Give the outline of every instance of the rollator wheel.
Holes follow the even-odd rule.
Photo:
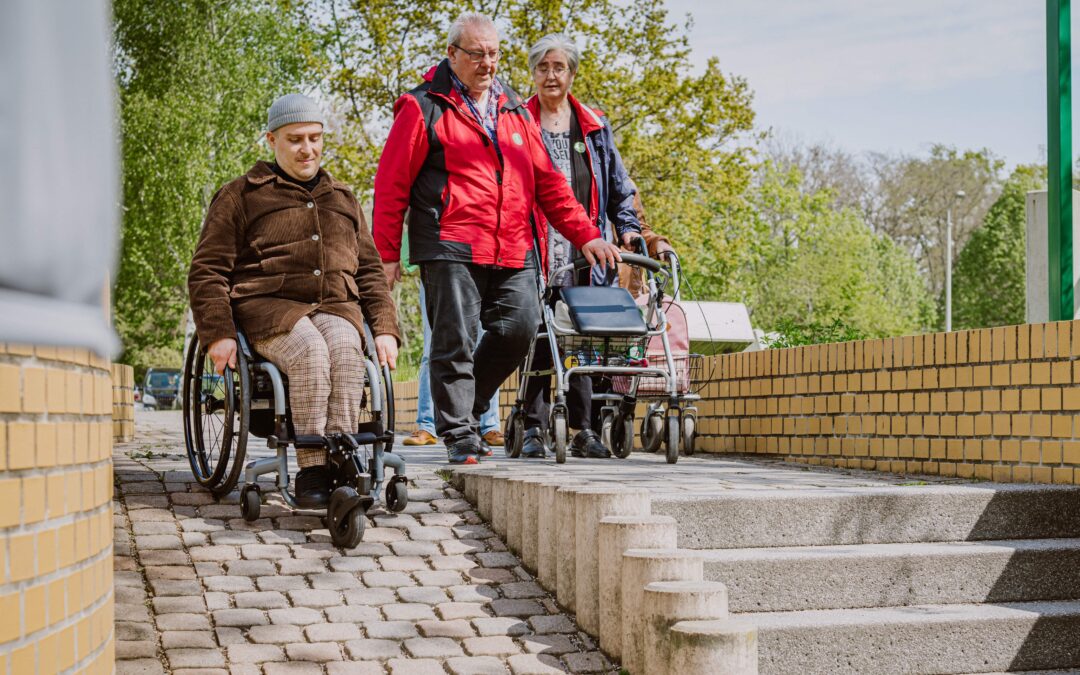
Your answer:
[[[403,481],[392,481],[387,487],[385,496],[387,508],[390,512],[398,513],[404,510],[408,504],[407,482]]]
[[[672,464],[677,462],[679,454],[679,449],[682,432],[680,421],[680,417],[677,411],[674,412],[666,417],[666,447],[665,447],[667,463]]]
[[[357,500],[358,495],[355,489],[346,486],[338,488],[332,493],[326,521],[333,544],[341,548],[355,548],[362,539],[366,524],[366,514],[364,508],[355,505],[336,522],[333,517],[338,508],[348,508],[349,503]]]
[[[612,431],[614,444],[611,448],[613,453],[620,459],[627,459],[631,454],[633,449],[634,437],[634,419],[632,415],[623,417],[616,414]]]
[[[688,456],[692,456],[695,451],[695,446],[697,433],[696,426],[696,415],[689,413],[684,413],[682,420],[682,435],[683,451]]]
[[[185,444],[190,465],[196,482],[209,490],[217,498],[231,492],[238,482],[245,461],[251,399],[249,366],[244,351],[237,349],[237,369],[226,369],[223,375],[218,375],[204,348],[195,337],[191,342],[186,356],[182,392],[182,404]]]
[[[524,437],[524,416],[515,405],[508,416],[504,425],[505,447],[505,452],[508,457],[517,459],[520,455],[523,447]]]
[[[643,451],[648,452],[655,453],[659,448],[664,439],[664,418],[663,411],[650,405],[650,408],[642,422],[640,439]]]
[[[259,518],[261,506],[261,496],[258,487],[247,485],[241,489],[240,500],[241,514],[245,521],[252,522]]]
[[[556,412],[552,418],[552,424],[551,428],[556,458],[556,462],[560,464],[565,463],[569,432],[567,418],[565,412]]]

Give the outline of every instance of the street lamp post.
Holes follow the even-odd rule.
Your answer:
[[[955,201],[966,196],[965,191],[957,191],[949,201],[947,209],[947,215],[945,284],[945,332],[951,332],[952,328],[952,261],[953,255],[952,208]]]

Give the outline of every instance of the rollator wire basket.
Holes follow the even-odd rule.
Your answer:
[[[672,354],[675,371],[677,393],[681,395],[699,393],[704,387],[707,381],[703,378],[704,364],[703,354]],[[665,378],[657,376],[638,376],[637,398],[648,397],[667,397],[669,393]],[[612,391],[622,394],[629,393],[633,378],[628,376],[612,376]],[[666,366],[663,352],[646,352],[647,363],[662,368]]]

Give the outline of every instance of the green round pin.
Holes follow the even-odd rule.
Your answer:
[[[584,142],[579,141],[574,144],[575,151],[581,154],[585,154],[586,148]]]

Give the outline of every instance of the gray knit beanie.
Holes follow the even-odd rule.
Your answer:
[[[285,95],[278,98],[271,105],[268,112],[268,124],[267,129],[272,132],[285,125],[302,122],[316,122],[324,125],[324,117],[316,102],[304,95],[295,93]]]

